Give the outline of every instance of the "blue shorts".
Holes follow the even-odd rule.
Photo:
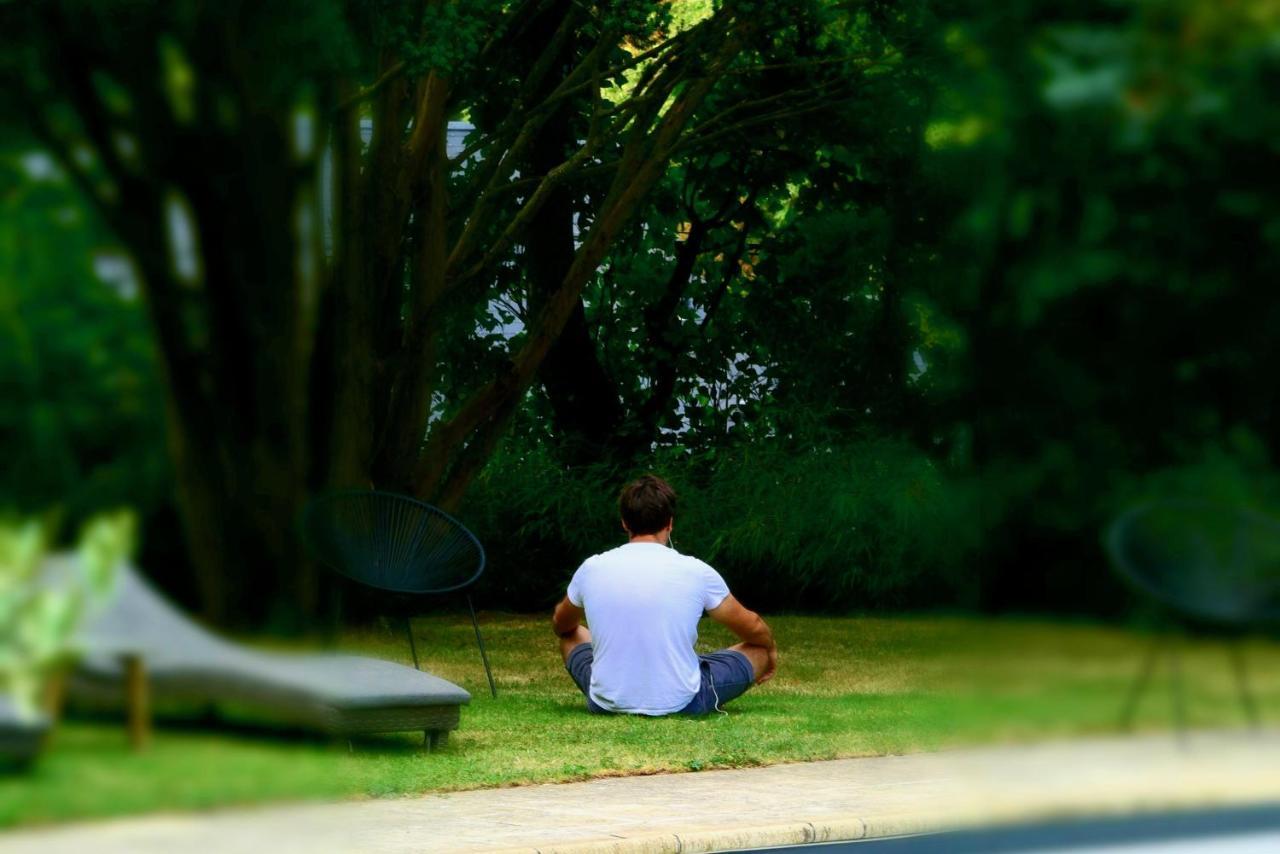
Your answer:
[[[754,683],[754,672],[750,660],[741,652],[726,649],[700,656],[701,684],[699,691],[679,714],[700,715],[709,713],[731,700],[745,693]],[[577,686],[587,698],[587,709],[594,713],[610,713],[591,699],[589,692],[593,662],[593,646],[589,643],[581,643],[572,650],[566,662],[566,667]]]

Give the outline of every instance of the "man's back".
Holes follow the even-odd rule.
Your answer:
[[[699,690],[701,678],[696,652],[697,624],[704,610],[716,608],[730,592],[719,574],[705,563],[655,542],[633,542],[587,559],[575,574],[568,588],[569,602],[585,609],[594,649],[594,663],[589,694],[595,703],[608,710],[653,715],[669,714],[683,709]]]

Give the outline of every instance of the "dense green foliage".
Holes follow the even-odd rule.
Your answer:
[[[1274,4],[1171,0],[1140,4],[1091,1],[1060,8],[1026,0],[998,6],[958,0],[846,3],[812,1],[785,6],[798,14],[745,54],[696,108],[691,129],[586,282],[561,335],[505,422],[504,440],[465,445],[491,457],[458,509],[485,541],[491,560],[483,595],[496,606],[545,607],[583,557],[620,542],[613,501],[624,479],[646,469],[669,476],[681,494],[678,546],[719,566],[737,590],[763,607],[814,608],[950,606],[1122,613],[1130,600],[1106,570],[1097,532],[1118,509],[1147,495],[1207,494],[1280,512],[1276,399],[1280,198],[1272,190],[1280,125]],[[0,375],[15,402],[0,419],[6,448],[2,502],[39,507],[62,503],[73,517],[125,500],[140,506],[156,572],[180,566],[163,440],[162,392],[140,299],[103,286],[92,259],[120,250],[63,177],[38,177],[18,167],[36,142],[6,151],[0,272],[6,336],[0,350]],[[367,86],[376,83],[379,51],[403,50],[409,74],[445,67],[457,77],[456,118],[472,122],[483,140],[501,134],[533,50],[527,39],[499,58],[485,51],[488,19],[514,4],[479,0],[439,6],[421,38],[405,16],[412,4],[351,4],[341,22],[329,3],[299,14],[293,43],[325,46],[278,63],[282,81],[340,71]],[[453,300],[440,332],[433,425],[454,411],[468,390],[509,366],[559,275],[574,228],[587,233],[610,192],[610,159],[572,179],[479,288]],[[612,4],[587,33],[624,32],[630,51],[688,28],[724,3]],[[520,166],[537,173],[570,153],[589,128],[590,105],[574,104]],[[477,239],[491,241],[527,200],[527,188],[513,178]],[[484,157],[453,164],[451,197],[471,199],[487,168]],[[601,91],[605,103],[622,103],[644,65],[615,74]],[[174,64],[169,95],[181,101],[183,68]],[[379,365],[402,364],[378,350]]]
[[[981,535],[974,512],[976,484],[960,484],[908,443],[877,440],[818,449],[773,443],[744,444],[693,454],[675,450],[657,455],[657,469],[669,473],[679,496],[674,538],[679,550],[703,558],[718,568],[741,599],[769,609],[807,610],[977,604],[976,582],[970,570]],[[545,451],[534,450],[518,457],[508,450],[496,458],[468,499],[463,515],[487,544],[490,568],[483,582],[486,599],[524,608],[554,604],[580,560],[624,541],[615,503],[623,471],[605,466],[566,469]]]
[[[249,10],[185,0],[153,6],[108,0],[0,5],[0,121],[30,133],[133,262],[160,363],[176,508],[205,614],[214,621],[298,626],[319,616],[328,585],[294,533],[293,521],[314,491],[374,484],[455,508],[506,433],[529,390],[540,384],[556,412],[555,433],[584,460],[645,454],[659,423],[683,404],[675,395],[679,341],[655,340],[654,391],[633,429],[604,369],[586,318],[584,296],[614,254],[625,255],[635,233],[661,234],[639,214],[671,176],[746,160],[764,163],[787,146],[747,152],[742,140],[788,138],[793,120],[833,112],[905,64],[898,44],[926,20],[917,3],[905,15],[877,2],[865,9],[820,0],[584,3],[573,0],[481,0],[449,4],[326,0]],[[792,175],[768,169],[749,176],[740,212],[775,197]],[[683,299],[669,286],[650,312],[649,330],[669,327]],[[792,172],[827,137],[818,132],[787,157]],[[732,227],[738,181],[714,223]],[[750,263],[739,248],[724,265],[730,274]],[[704,244],[691,226],[689,259]],[[452,131],[460,118],[471,126],[465,141]],[[512,314],[500,334],[491,325],[505,310]]]
[[[0,154],[0,381],[6,403],[0,410],[0,441],[7,450],[0,464],[0,494],[7,509],[38,513],[54,508],[66,516],[66,530],[73,530],[91,511],[129,505],[151,512],[170,489],[164,439],[161,393],[151,344],[128,262],[84,208],[80,199],[60,178],[51,158],[29,147],[7,146]]]
[[[967,339],[963,379],[951,401],[972,413],[958,423],[972,434],[972,462],[982,473],[987,511],[999,519],[1000,536],[986,548],[986,598],[994,604],[1066,603],[1097,609],[1112,609],[1117,598],[1098,570],[1095,531],[1122,502],[1151,491],[1200,495],[1209,488],[1195,472],[1253,468],[1261,474],[1277,459],[1275,389],[1265,368],[1277,358],[1273,329],[1280,309],[1273,287],[1280,258],[1280,202],[1264,191],[1279,113],[1260,96],[1280,70],[1273,41],[1276,14],[1259,3],[1227,8],[1214,3],[1174,2],[1128,7],[1084,3],[1065,17],[1035,4],[1015,4],[997,21],[978,12],[947,35],[963,74],[943,97],[934,129],[940,185],[962,200],[944,245],[956,276],[931,292],[951,308]],[[1267,495],[1256,489],[1238,498],[1265,506]],[[1183,476],[1148,478],[1150,472],[1179,470]]]
[[[992,619],[911,619],[780,617],[773,620],[784,656],[777,678],[727,705],[728,717],[654,719],[591,715],[557,659],[545,619],[481,614],[501,693],[490,698],[467,617],[422,619],[416,624],[430,670],[472,691],[473,700],[443,752],[424,754],[420,734],[382,737],[348,746],[240,726],[210,731],[207,721],[190,728],[175,722],[158,730],[149,751],[131,752],[120,721],[70,722],[59,729],[51,748],[29,776],[0,778],[0,826],[310,798],[375,797],[631,774],[689,771],[909,752],[955,744],[978,744],[1115,733],[1122,696],[1148,639],[1136,634],[1094,626]],[[1244,722],[1221,644],[1191,641],[1182,646],[1188,721],[1195,727],[1241,727]],[[1280,648],[1254,641],[1246,645],[1264,722],[1280,715]],[[398,631],[346,636],[348,648],[408,663],[408,651]],[[1167,691],[1151,690],[1137,711],[1137,728],[1156,732],[1172,725]],[[710,624],[700,645],[707,650],[730,640],[724,629]]]
[[[618,257],[603,275],[592,315],[604,361],[621,386],[647,388],[667,340],[678,353],[677,407],[664,412],[658,443],[674,451],[637,461],[688,485],[682,547],[720,562],[739,582],[781,604],[793,594],[815,604],[977,602],[987,607],[1120,613],[1130,598],[1107,571],[1097,533],[1125,504],[1155,495],[1212,496],[1277,512],[1274,329],[1279,319],[1280,208],[1264,177],[1273,174],[1276,110],[1262,94],[1280,70],[1272,39],[1275,13],[1258,4],[1228,10],[1209,3],[1169,3],[1127,8],[1099,2],[1056,11],[1025,2],[995,12],[980,4],[947,3],[913,20],[904,67],[866,87],[849,107],[796,129],[832,141],[807,151],[789,140],[737,139],[740,153],[689,161],[645,217],[634,255]],[[489,525],[489,531],[528,530],[523,546],[567,563],[611,542],[607,500],[631,468],[610,472],[614,483],[570,465],[534,479],[604,507],[555,523],[539,488],[492,484],[526,477],[530,456],[524,450],[495,460],[482,491],[528,524]],[[677,223],[704,220],[735,179],[753,202],[712,233],[672,333],[658,335],[646,321],[688,238],[663,251]],[[937,488],[912,495],[913,471],[925,458]],[[723,267],[746,258],[750,275],[722,277]],[[756,486],[794,480],[805,488],[774,493]],[[913,548],[891,545],[908,518]],[[550,446],[570,464],[562,434]],[[868,518],[876,548],[861,548]],[[873,452],[884,467],[854,464]],[[868,512],[874,504],[917,512]],[[842,463],[809,467],[829,453]]]

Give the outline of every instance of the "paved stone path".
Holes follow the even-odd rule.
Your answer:
[[[1280,801],[1280,730],[1261,733],[1197,733],[1181,744],[1171,735],[1104,739],[774,766],[765,768],[623,778],[392,799],[153,816],[12,832],[0,836],[0,852],[55,854],[147,852],[476,852],[502,850],[546,854],[677,854],[836,839],[868,838],[983,823],[1147,810]]]

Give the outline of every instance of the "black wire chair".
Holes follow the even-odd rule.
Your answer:
[[[1258,708],[1250,690],[1244,657],[1238,641],[1238,633],[1280,620],[1280,520],[1245,508],[1201,500],[1161,500],[1141,504],[1120,515],[1106,531],[1105,544],[1113,565],[1123,579],[1156,602],[1180,627],[1201,626],[1228,631],[1228,647],[1239,698],[1250,725],[1258,727]],[[1162,653],[1168,652],[1175,724],[1181,734],[1185,719],[1181,672],[1176,635],[1162,631],[1155,636],[1137,672],[1121,714],[1121,725],[1130,727],[1139,700]]]
[[[485,569],[485,552],[479,540],[457,520],[437,508],[408,496],[375,490],[355,490],[330,493],[313,498],[303,510],[301,521],[302,538],[315,558],[351,581],[413,601],[416,597],[460,591],[474,583]],[[471,599],[468,593],[466,600],[492,695],[496,698],[496,688]],[[420,669],[410,615],[406,613],[404,622],[415,667]]]

